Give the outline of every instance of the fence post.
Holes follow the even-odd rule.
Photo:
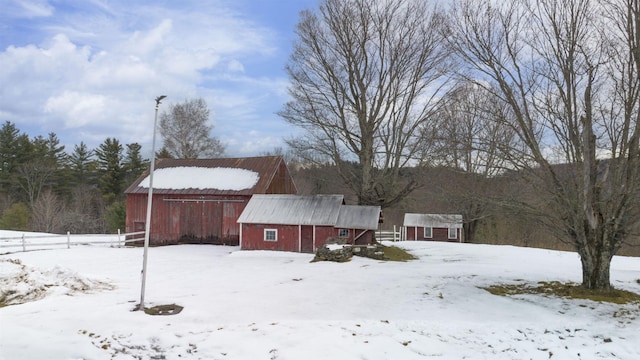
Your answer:
[[[67,231],[67,248],[70,249],[70,231]]]
[[[22,237],[22,247],[24,253],[26,250],[25,235],[23,232]]]
[[[121,242],[121,231],[119,228],[117,231],[118,236],[118,240],[117,245],[118,247],[122,247]]]

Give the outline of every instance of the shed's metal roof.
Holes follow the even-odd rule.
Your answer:
[[[462,228],[463,220],[462,215],[454,214],[427,214],[405,213],[403,225],[406,226],[435,227],[443,227]]]
[[[336,224],[344,199],[343,195],[314,195],[310,196],[290,195],[270,195],[257,194],[252,196],[237,221],[239,223],[269,224],[290,225],[327,225],[332,226]]]
[[[352,229],[373,230],[377,230],[380,216],[380,206],[366,206],[345,205],[341,206],[338,218],[335,227],[339,228]]]
[[[161,159],[156,162],[155,166],[156,170],[165,168],[184,167],[227,168],[245,169],[258,173],[259,178],[256,184],[253,188],[240,190],[198,189],[158,189],[154,188],[154,194],[177,194],[200,195],[241,195],[262,194],[266,192],[283,160],[281,156],[263,156],[261,157],[234,158],[198,159]],[[149,174],[149,169],[133,183],[129,186],[125,192],[127,194],[148,194],[148,188],[139,186],[140,182],[146,178]]]

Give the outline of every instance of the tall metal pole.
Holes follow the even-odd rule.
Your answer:
[[[153,177],[155,166],[155,151],[156,133],[158,109],[161,102],[161,100],[167,96],[163,95],[157,97],[155,100],[156,102],[152,143],[152,150],[150,163],[149,182],[149,186],[147,206],[145,228],[145,233],[143,257],[142,280],[140,302],[138,310],[144,310],[144,301],[146,281],[148,249],[150,240],[151,220],[152,201],[153,189]]]

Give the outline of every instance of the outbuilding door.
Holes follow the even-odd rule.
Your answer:
[[[220,242],[222,233],[222,205],[220,202],[206,201],[191,201],[182,203],[180,215],[180,239],[182,242],[209,243],[216,243]]]
[[[314,252],[313,235],[313,226],[301,226],[301,252],[309,253],[313,253]]]

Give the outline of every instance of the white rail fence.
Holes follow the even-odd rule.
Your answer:
[[[400,241],[404,240],[403,231],[403,227],[401,227],[397,228],[394,224],[393,229],[394,230],[380,230],[376,231],[376,240],[379,241]]]
[[[73,234],[69,233],[60,235],[51,234],[23,233],[21,236],[7,237],[0,237],[0,254],[50,249],[64,247],[71,248],[71,246],[90,245],[108,245],[111,247],[122,247],[129,243],[144,240],[144,231],[128,233],[121,233],[119,229],[117,234]]]

